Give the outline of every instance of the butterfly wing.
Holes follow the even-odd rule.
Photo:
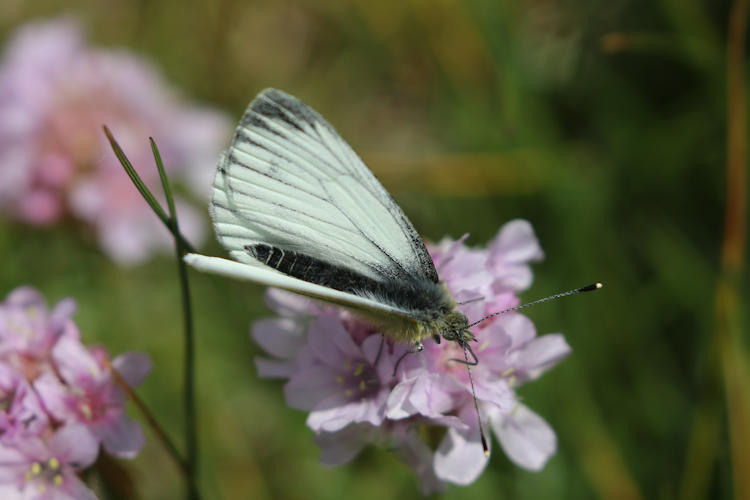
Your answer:
[[[263,285],[282,289],[341,306],[353,311],[383,327],[384,331],[399,332],[405,332],[420,331],[420,323],[411,312],[395,305],[331,288],[288,276],[258,262],[244,263],[226,259],[195,254],[187,254],[184,258],[187,264],[200,271],[226,276],[236,279],[246,280]]]
[[[272,287],[279,288],[336,304],[355,309],[378,311],[387,314],[400,314],[401,312],[398,308],[366,297],[362,297],[291,277],[272,269],[257,262],[248,264],[226,259],[196,254],[188,254],[183,258],[187,264],[200,271],[221,275],[237,279],[246,280]]]
[[[236,260],[251,264],[259,261],[249,249],[259,245],[265,245],[306,255],[320,261],[335,262],[337,266],[379,282],[401,280],[438,282],[437,271],[420,237],[402,211],[353,150],[318,113],[294,97],[275,89],[267,89],[260,93],[248,108],[236,130],[232,144],[220,160],[213,187],[211,213],[218,238]]]

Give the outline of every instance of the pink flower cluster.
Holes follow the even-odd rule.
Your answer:
[[[255,360],[261,377],[288,379],[284,387],[286,402],[292,407],[309,412],[307,424],[315,433],[323,464],[333,466],[350,462],[366,444],[383,444],[393,451],[417,473],[425,494],[445,488],[445,483],[470,484],[480,475],[487,463],[481,443],[466,366],[450,360],[465,355],[455,343],[426,340],[424,352],[405,357],[394,377],[394,365],[409,346],[386,344],[376,364],[381,335],[376,329],[347,312],[278,290],[268,291],[268,305],[282,317],[257,321],[252,328],[253,337],[272,358]],[[510,460],[529,470],[540,470],[556,450],[556,434],[544,420],[519,401],[514,389],[536,378],[571,352],[561,333],[537,337],[533,323],[520,313],[508,313],[483,322],[472,330],[478,341],[473,347],[479,362],[472,370],[480,413],[485,426],[489,426]],[[460,307],[471,322],[518,304],[516,293],[530,286],[533,277],[528,263],[544,257],[530,223],[517,219],[506,224],[485,251],[464,246],[465,237],[457,241],[446,240],[429,249],[441,277],[459,302],[479,299]],[[441,442],[425,443],[419,429],[424,426],[445,428]]]
[[[114,381],[106,364],[107,354],[101,347],[86,348],[81,342],[79,332],[71,317],[75,310],[73,299],[64,299],[49,310],[40,294],[32,288],[24,287],[12,291],[0,305],[0,499],[96,499],[76,474],[91,466],[98,456],[100,443],[106,453],[123,458],[133,458],[145,443],[139,424],[125,415],[126,396]],[[136,386],[142,382],[151,369],[149,357],[139,353],[126,353],[115,358],[111,364],[129,385]]]
[[[141,176],[154,193],[162,193],[148,139],[149,135],[157,141],[171,180],[190,186],[202,203],[208,195],[211,173],[207,166],[214,164],[230,129],[227,118],[216,111],[189,106],[175,95],[152,66],[133,54],[122,50],[95,49],[88,46],[77,24],[69,18],[30,24],[21,28],[9,39],[0,66],[0,214],[35,225],[50,225],[68,216],[82,221],[94,231],[101,247],[111,258],[122,263],[136,263],[158,250],[171,248],[171,240],[128,179],[111,150],[102,130],[104,123],[109,127]],[[202,241],[205,223],[201,214],[179,198],[177,204],[182,229],[190,241]]]

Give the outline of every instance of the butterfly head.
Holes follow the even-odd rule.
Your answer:
[[[469,331],[468,327],[469,323],[467,317],[462,313],[458,311],[444,313],[441,323],[442,323],[439,335],[434,335],[434,339],[439,343],[441,338],[450,341],[454,341],[463,347],[467,346],[468,342],[476,340],[473,334]]]

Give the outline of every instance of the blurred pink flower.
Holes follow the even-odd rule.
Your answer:
[[[35,438],[16,441],[13,445],[0,447],[0,485],[5,485],[4,498],[35,499],[64,500],[77,500],[96,499],[94,493],[77,477],[76,472],[88,468],[96,459],[98,452],[98,444],[85,427],[77,425],[63,427],[52,434],[47,439]]]
[[[338,465],[348,462],[368,443],[387,445],[418,474],[424,494],[442,490],[445,482],[468,484],[474,481],[486,467],[466,366],[450,360],[464,358],[464,352],[456,343],[425,341],[422,354],[406,356],[393,377],[394,363],[409,346],[385,344],[378,364],[374,364],[381,338],[379,331],[345,311],[274,289],[268,292],[268,304],[283,317],[258,321],[253,328],[253,337],[274,359],[256,359],[260,376],[289,379],[284,388],[288,405],[310,412],[307,423],[316,434],[324,465]],[[536,378],[571,352],[560,333],[537,337],[533,323],[520,313],[508,313],[486,321],[471,329],[478,341],[474,350],[480,363],[472,369],[479,408],[488,432],[491,428],[508,457],[520,466],[532,470],[540,470],[556,450],[555,434],[545,421],[519,402],[514,388]],[[463,237],[457,241],[445,240],[429,249],[441,278],[459,301],[478,299],[459,307],[471,322],[518,304],[516,293],[530,286],[532,278],[529,262],[540,260],[544,256],[529,222],[516,220],[504,225],[486,250],[466,248]],[[420,438],[418,426],[446,426],[445,436],[434,450]]]
[[[104,362],[107,356],[106,352],[100,349],[86,349],[77,339],[63,338],[57,342],[53,351],[53,359],[59,376],[50,372],[43,373],[35,382],[34,386],[51,415],[56,419],[67,424],[80,423],[90,430],[103,445],[106,452],[119,457],[134,458],[145,443],[139,424],[125,415],[126,396],[113,380]],[[151,363],[148,357],[139,353],[126,353],[115,358],[111,364],[131,387],[139,385],[151,371]]]
[[[102,124],[108,125],[146,183],[155,194],[162,192],[148,141],[149,135],[157,141],[171,180],[188,184],[202,201],[207,197],[210,173],[229,130],[228,119],[214,110],[192,107],[177,97],[151,65],[128,51],[95,49],[87,45],[77,23],[68,18],[30,24],[18,30],[8,43],[0,67],[0,210],[8,216],[36,225],[52,224],[68,214],[93,227],[103,251],[119,262],[132,263],[144,259],[156,250],[170,248],[168,235],[122,171],[102,132]],[[199,213],[179,198],[177,202],[183,231],[190,240],[198,242],[203,238],[204,222]]]
[[[100,442],[106,453],[130,459],[139,452],[145,442],[139,425],[125,414],[126,397],[111,375],[106,363],[108,356],[103,348],[88,348],[81,343],[79,332],[71,317],[76,307],[73,299],[63,299],[50,310],[39,293],[31,287],[20,287],[10,293],[0,305],[0,498],[94,498],[92,494],[76,476],[76,471],[87,468],[97,457]],[[126,353],[115,358],[111,364],[131,387],[140,384],[151,370],[151,361],[141,353]]]
[[[49,424],[47,416],[36,393],[32,389],[27,381],[19,372],[9,365],[0,362],[0,409],[0,443],[7,443],[30,436],[40,435]]]
[[[23,374],[27,380],[33,380],[44,370],[48,368],[51,361],[51,349],[61,336],[68,336],[79,339],[79,332],[71,317],[76,308],[75,302],[69,298],[61,300],[50,311],[41,295],[32,287],[19,287],[10,293],[0,305],[0,359],[12,365]]]

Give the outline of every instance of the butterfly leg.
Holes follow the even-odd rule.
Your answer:
[[[401,362],[406,356],[410,354],[414,354],[420,352],[424,350],[424,347],[421,341],[420,341],[415,344],[415,349],[413,350],[407,351],[400,356],[396,363],[394,367],[393,376],[395,376],[398,368]]]

